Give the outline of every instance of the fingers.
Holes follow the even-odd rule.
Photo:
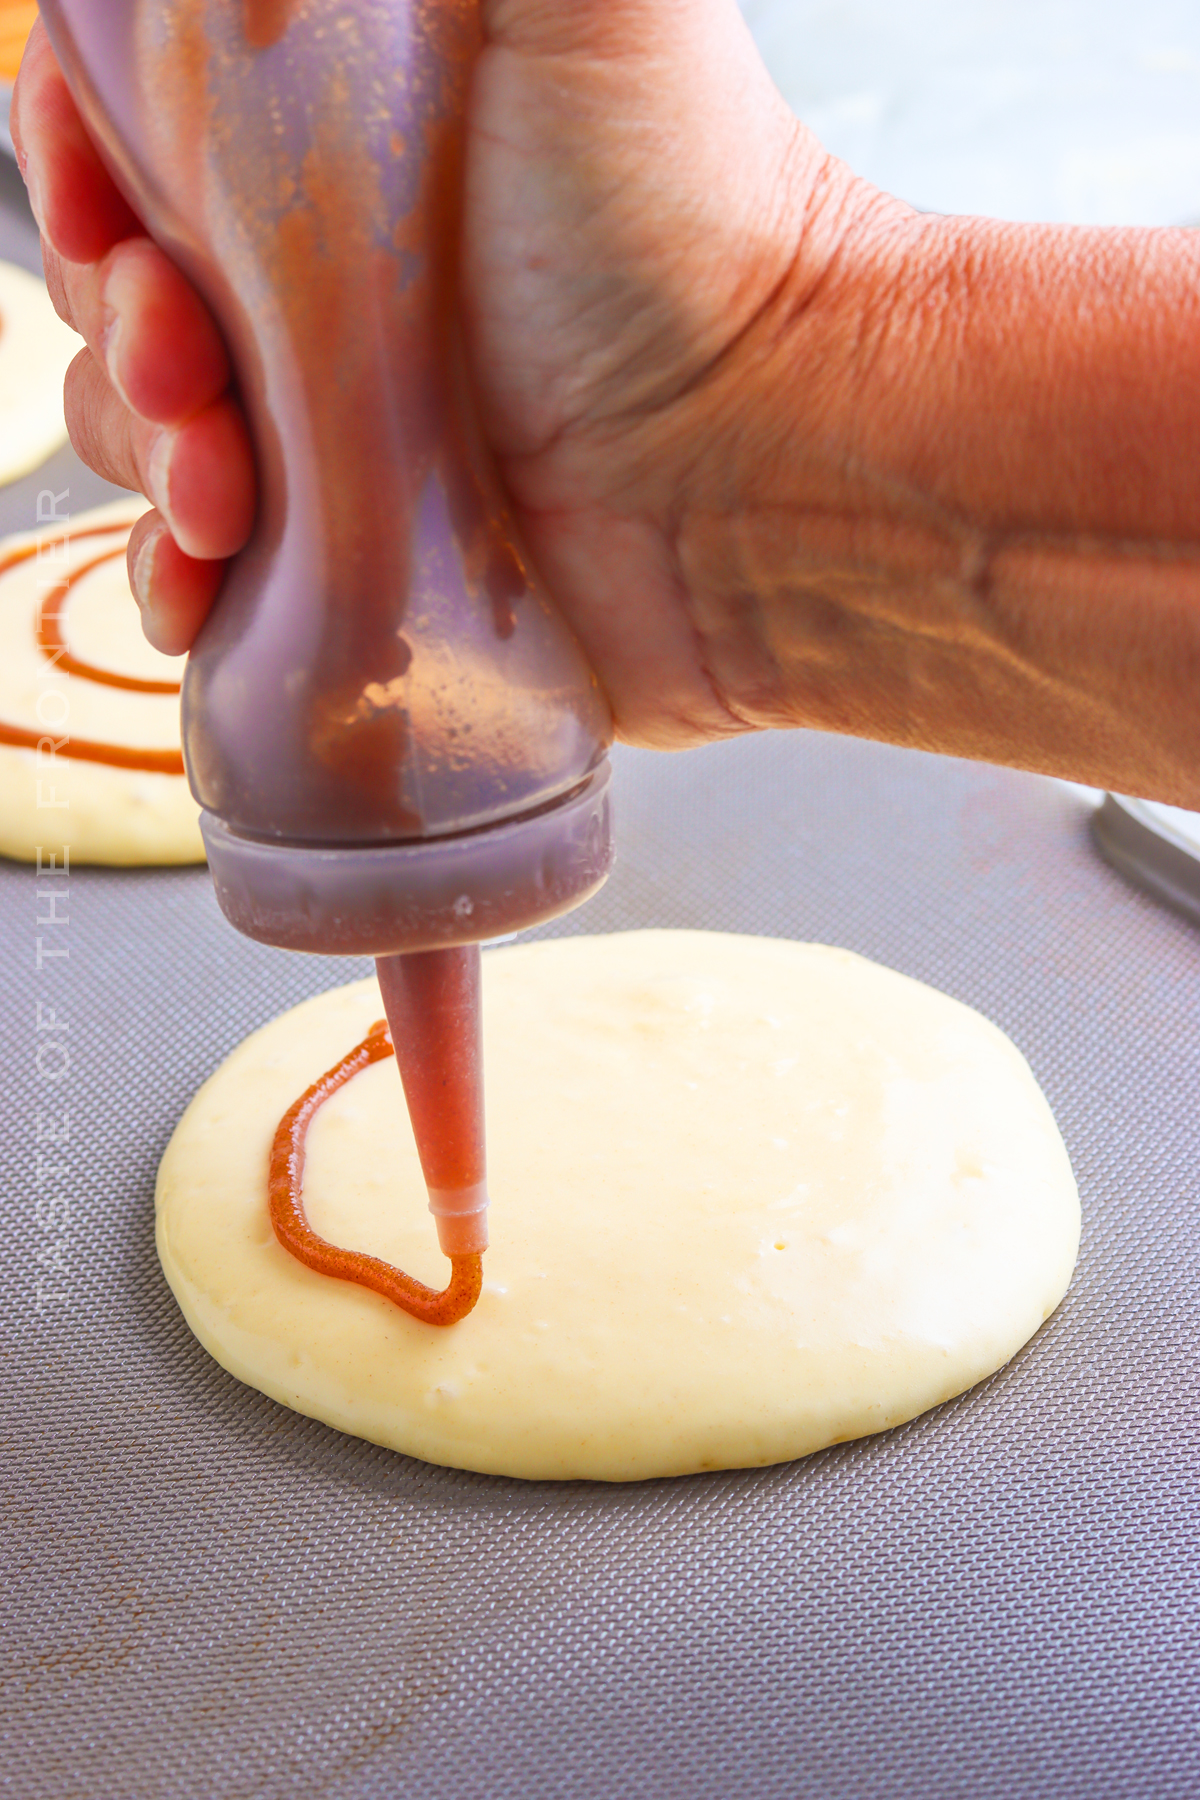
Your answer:
[[[168,655],[179,655],[189,650],[214,601],[225,569],[222,562],[195,560],[180,550],[165,519],[155,510],[137,520],[130,537],[127,555],[130,585],[142,613],[143,630],[151,645]]]
[[[83,460],[107,481],[141,492],[141,467],[148,457],[148,428],[137,421],[107,379],[89,348],[81,350],[69,367],[64,385],[64,406],[71,443]]]
[[[12,104],[13,137],[42,236],[46,281],[57,310],[87,341],[67,375],[64,398],[70,439],[81,458],[113,483],[146,493],[157,509],[140,520],[130,540],[129,571],[148,640],[171,655],[188,649],[220,585],[226,559],[242,547],[250,533],[255,505],[255,471],[245,423],[229,392],[230,364],[219,333],[204,303],[170,260],[150,241],[104,167],[80,118],[40,21],[32,31]]]
[[[167,256],[145,236],[124,239],[97,262],[79,265],[51,255],[47,260],[47,281],[61,315],[83,336],[123,401],[146,421],[176,426],[213,404],[229,385],[230,367],[224,346],[205,304]]]
[[[244,421],[234,402],[226,395],[175,428],[147,420],[131,410],[89,348],[70,365],[65,388],[66,415],[72,443],[83,460],[110,481],[145,493],[154,503],[187,558],[224,559],[238,551],[249,536],[255,504],[253,460]]]
[[[126,402],[143,417],[162,424],[177,424],[211,404],[229,383],[229,365],[217,330],[201,300],[168,258],[142,234],[139,222],[120,196],[90,143],[40,22],[34,27],[14,98],[14,137],[43,237],[47,282],[57,310],[86,340]]]
[[[117,242],[141,229],[138,221],[105,169],[76,110],[40,19],[33,27],[13,95],[10,125],[19,164],[41,232],[59,256],[77,263],[92,262],[105,254]]]
[[[147,466],[147,492],[164,515],[181,550],[190,557],[224,560],[241,549],[250,535],[255,509],[255,470],[247,432],[240,409],[226,396],[176,430],[163,429],[153,441]]]

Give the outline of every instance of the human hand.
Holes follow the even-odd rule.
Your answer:
[[[611,0],[547,7],[542,0],[484,0],[485,49],[476,70],[469,117],[463,301],[484,420],[533,559],[605,686],[623,737],[672,747],[746,728],[712,680],[686,606],[672,534],[697,463],[720,464],[722,438],[743,429],[729,366],[803,255],[810,213],[832,167],[771,87],[733,0]],[[109,480],[145,491],[155,504],[130,541],[131,578],[151,641],[172,652],[188,648],[218,589],[223,561],[245,543],[254,515],[254,466],[219,335],[205,307],[123,203],[90,145],[40,24],[33,34],[14,98],[14,135],[43,237],[48,282],[60,311],[88,340],[67,379],[66,407],[73,444]]]
[[[253,458],[239,409],[229,393],[230,371],[224,347],[206,308],[163,253],[151,242],[111,181],[85,132],[40,20],[33,27],[12,100],[12,133],[40,230],[47,283],[58,312],[87,342],[68,370],[64,398],[71,441],[82,458],[104,478],[146,494],[155,504],[135,525],[128,551],[131,580],[149,640],[169,655],[188,649],[219,587],[224,560],[245,543],[255,510]]]
[[[790,115],[764,73],[734,0],[481,0],[485,39],[468,111],[462,301],[483,420],[532,557],[591,661],[625,740],[670,749],[764,726],[810,726],[1025,766],[1192,806],[1200,803],[1196,676],[1200,663],[1200,242],[1194,232],[1103,231],[921,216],[851,176]],[[254,466],[220,338],[203,304],[141,230],[104,173],[38,27],[15,96],[15,136],[44,238],[51,293],[89,342],[67,380],[68,422],[79,453],[114,481],[146,490],[156,505],[131,539],[132,579],[152,642],[169,651],[188,647],[254,517]]]

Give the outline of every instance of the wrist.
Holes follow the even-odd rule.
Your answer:
[[[1200,733],[1192,697],[1200,670],[1200,441],[1200,257],[1189,233],[1086,232],[921,216],[855,182],[842,196],[827,255],[796,275],[727,372],[724,423],[679,509],[674,538],[683,588],[706,668],[723,703],[749,725],[808,725],[1045,770],[1195,806]]]
[[[850,653],[856,606],[845,584],[852,567],[885,556],[929,568],[945,559],[937,520],[930,542],[928,506],[903,473],[911,405],[905,369],[929,364],[921,341],[938,337],[938,320],[930,303],[907,303],[907,271],[919,258],[927,221],[856,177],[835,159],[822,155],[799,174],[797,202],[803,222],[784,277],[691,404],[706,411],[702,425],[686,417],[679,436],[699,446],[677,499],[671,524],[680,577],[710,676],[724,703],[749,726],[812,725],[855,732],[865,728],[841,658]],[[786,640],[802,640],[808,667],[800,670]]]

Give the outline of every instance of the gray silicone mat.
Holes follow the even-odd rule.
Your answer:
[[[607,890],[561,931],[676,924],[821,939],[861,950],[978,1006],[1015,1036],[1051,1097],[1081,1181],[1086,1226],[1080,1267],[1063,1308],[1009,1366],[978,1389],[899,1430],[779,1468],[629,1486],[532,1485],[431,1469],[290,1414],[227,1377],[191,1339],[156,1266],[151,1218],[155,1164],[189,1095],[244,1033],[299,998],[358,971],[257,949],[223,927],[204,872],[71,872],[65,925],[39,928],[34,872],[0,864],[3,1222],[0,1791],[21,1800],[576,1800],[1171,1800],[1200,1793],[1200,1217],[1200,932],[1124,885],[1091,849],[1082,797],[1031,777],[799,733],[672,757],[619,754],[620,864]],[[102,493],[64,451],[48,473],[0,494],[4,529],[30,523],[37,486],[69,482],[80,507]],[[71,1137],[37,1185],[37,1131],[67,1110]],[[38,1002],[69,1023],[69,1068],[37,1030]]]
[[[1092,852],[1080,799],[1036,779],[857,744],[795,735],[671,758],[619,757],[620,863],[608,889],[564,930],[692,924],[841,942],[945,988],[997,1018],[1028,1054],[1060,1118],[1082,1187],[1086,1226],[1081,1266],[1064,1307],[1014,1363],[979,1389],[900,1430],[778,1469],[619,1487],[525,1484],[435,1470],[295,1417],[228,1378],[189,1337],[154,1260],[151,1202],[156,1161],[188,1096],[247,1029],[350,970],[257,949],[223,927],[203,873],[72,873],[60,958],[37,971],[36,881],[28,869],[0,868],[0,908],[8,957],[2,1034],[11,1087],[4,1136],[4,1745],[0,1790],[28,1800],[128,1796],[447,1796],[839,1797],[1192,1796],[1200,1789],[1200,1504],[1198,1474],[1200,933],[1129,889]],[[72,1113],[65,1177],[34,1185],[37,1113]],[[37,1001],[69,1020],[71,1066],[59,1080],[38,1079]],[[72,1212],[47,1211],[37,1201],[61,1192]]]

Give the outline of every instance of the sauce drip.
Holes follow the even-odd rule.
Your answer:
[[[304,1213],[302,1193],[306,1138],[310,1123],[323,1103],[370,1064],[394,1054],[385,1020],[374,1024],[364,1040],[306,1091],[281,1119],[272,1144],[268,1181],[269,1212],[275,1234],[282,1247],[316,1273],[368,1287],[425,1324],[447,1327],[463,1319],[475,1306],[482,1287],[482,1260],[479,1254],[451,1255],[451,1278],[445,1291],[434,1290],[380,1258],[334,1246],[314,1233]]]
[[[267,48],[274,44],[285,34],[297,5],[297,0],[243,0],[243,30],[247,44],[253,49]]]
[[[54,612],[43,612],[37,643],[43,654],[66,673],[99,685],[149,694],[172,694],[180,692],[179,682],[144,680],[99,668],[73,656],[66,642],[61,615],[71,581],[122,554],[131,527],[124,523],[87,533],[98,538],[123,533],[123,543],[96,556],[50,590],[49,599],[56,603]],[[15,726],[0,719],[0,745],[34,751],[47,742],[55,743],[55,756],[144,772],[181,776],[185,773],[182,751],[140,749],[80,738],[58,739],[53,731]],[[0,576],[39,553],[35,542],[0,556]]]

